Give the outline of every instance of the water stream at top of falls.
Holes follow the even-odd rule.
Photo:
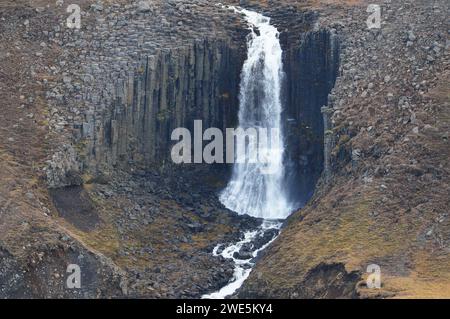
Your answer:
[[[221,194],[219,199],[227,208],[238,213],[266,219],[284,219],[292,212],[282,185],[284,174],[283,156],[284,152],[283,133],[281,119],[282,108],[281,97],[281,90],[283,75],[282,50],[279,39],[279,32],[270,22],[270,18],[249,10],[233,8],[237,12],[242,13],[249,25],[251,31],[248,42],[248,55],[241,73],[239,114],[238,113],[239,128],[244,129],[253,128],[258,129],[262,128],[268,131],[276,129],[278,133],[278,143],[267,144],[264,150],[258,149],[258,152],[263,152],[268,160],[268,164],[261,161],[253,163],[247,159],[242,163],[234,163],[231,180]],[[265,170],[270,171],[268,174],[263,174]],[[253,154],[246,154],[247,158]],[[269,170],[266,165],[271,165]]]
[[[279,31],[270,23],[270,19],[258,13],[243,9],[232,7],[237,12],[243,14],[251,29],[248,42],[248,57],[244,64],[241,75],[239,115],[239,128],[243,129],[254,128],[263,128],[267,131],[276,128],[279,135],[278,139],[282,143],[274,143],[265,146],[264,153],[270,160],[266,162],[252,163],[246,158],[244,162],[234,164],[231,180],[220,196],[221,202],[229,209],[239,213],[265,219],[260,228],[256,230],[246,232],[241,240],[233,244],[224,245],[220,244],[214,248],[213,255],[233,260],[235,265],[233,278],[227,284],[218,291],[201,297],[217,299],[224,298],[233,294],[239,289],[250,274],[258,253],[266,248],[276,238],[275,234],[263,247],[251,243],[275,230],[278,232],[282,225],[279,220],[287,217],[292,211],[283,188],[284,167],[283,162],[284,146],[282,133],[281,112],[282,114],[281,91],[283,75],[282,50],[279,39]],[[241,259],[238,254],[242,248],[250,244],[253,248],[249,259]],[[271,172],[266,175],[262,172]],[[271,166],[267,171],[267,165]]]

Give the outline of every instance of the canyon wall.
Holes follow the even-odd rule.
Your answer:
[[[2,1],[0,13],[0,101],[1,105],[0,156],[0,283],[0,297],[111,297],[194,298],[223,286],[233,274],[233,266],[211,255],[216,244],[234,241],[255,222],[225,210],[215,196],[226,180],[216,175],[205,182],[203,173],[181,169],[162,173],[158,170],[140,171],[167,158],[169,131],[176,125],[188,125],[197,116],[214,125],[233,125],[237,104],[238,77],[245,54],[246,27],[238,15],[207,0],[157,1],[133,1],[83,2],[81,30],[66,28],[67,7],[60,2]],[[258,258],[257,264],[239,293],[239,297],[288,298],[373,297],[437,298],[450,296],[449,144],[449,84],[448,1],[382,0],[383,28],[367,30],[367,1],[326,2],[284,0],[280,2],[248,0],[255,10],[272,17],[280,31],[285,55],[288,136],[292,160],[297,181],[291,187],[297,194],[310,194],[323,165],[327,184],[320,182],[308,204],[288,219],[279,237]],[[66,290],[67,265],[74,262],[83,266],[88,285],[78,292]],[[382,289],[368,289],[364,279],[367,266],[376,262],[382,269]],[[340,36],[339,78],[329,96],[337,65],[334,32]],[[71,200],[68,211],[58,210],[55,193]],[[92,203],[87,215],[79,201],[88,197]],[[82,229],[73,221],[84,221],[94,228]],[[66,192],[65,186],[83,184]],[[49,193],[48,186],[61,189]],[[320,110],[326,119],[322,127]]]
[[[52,132],[66,136],[65,141],[58,144],[47,170],[48,185],[53,188],[80,184],[110,175],[116,168],[145,170],[170,165],[171,133],[176,127],[186,127],[192,131],[194,119],[202,119],[204,127],[235,127],[237,118],[240,72],[246,56],[246,37],[248,31],[244,21],[231,10],[213,7],[227,23],[217,21],[213,13],[211,31],[202,26],[198,30],[184,22],[155,21],[156,27],[148,27],[160,10],[174,10],[174,5],[166,4],[167,8],[145,10],[132,6],[99,8],[95,5],[89,8],[96,26],[89,24],[82,33],[57,27],[48,36],[55,37],[58,32],[64,31],[56,41],[61,42],[65,49],[58,62],[63,66],[61,82],[49,90],[47,97],[55,102],[49,122]],[[311,31],[317,16],[314,11],[299,11],[292,8],[278,7],[265,11],[255,7],[270,17],[279,30],[284,53],[283,57],[286,74],[283,87],[284,119],[288,146],[287,159],[289,173],[285,187],[293,189],[291,198],[302,206],[312,194],[323,167],[323,124],[320,108],[327,103],[328,94],[334,83],[338,61],[338,45],[334,35],[326,30]],[[178,42],[169,41],[168,33],[172,35]],[[187,10],[176,5],[176,12]],[[201,16],[207,12],[197,11]]]
[[[59,34],[62,26],[56,28],[48,36],[64,48],[55,71],[61,81],[52,83],[46,96],[52,103],[49,121],[51,133],[61,135],[62,142],[55,144],[55,152],[48,164],[47,179],[51,188],[85,184],[96,189],[98,184],[107,185],[113,178],[119,187],[108,185],[109,189],[98,191],[109,198],[122,191],[120,185],[131,185],[137,178],[126,175],[131,180],[124,180],[117,172],[137,173],[151,182],[148,172],[157,172],[170,164],[171,132],[178,127],[185,127],[191,130],[195,119],[203,119],[203,127],[235,127],[237,115],[240,73],[246,54],[247,27],[239,16],[231,11],[209,6],[196,12],[204,21],[198,30],[192,20],[168,20],[173,9],[181,15],[188,9],[167,3],[153,12],[134,7],[89,7],[93,21],[80,32],[67,30]],[[301,206],[310,198],[323,169],[324,126],[320,108],[326,104],[335,79],[339,62],[339,45],[334,33],[325,29],[312,30],[317,17],[313,11],[299,11],[287,8],[278,8],[264,13],[271,17],[279,30],[284,53],[283,59],[285,72],[283,99],[285,111],[283,115],[286,130],[288,173],[286,186],[290,191],[291,199]],[[175,191],[166,185],[156,185],[165,192],[149,192],[159,200],[186,197],[183,191]],[[169,177],[180,179],[188,173],[169,169]],[[165,10],[166,23],[156,19],[157,10]],[[101,245],[99,249],[115,260],[117,256]],[[133,220],[119,221],[121,228],[134,224]],[[134,235],[134,230],[121,240]],[[154,22],[156,26],[149,28],[149,22]],[[205,25],[211,21],[210,31]],[[227,180],[221,176],[221,184]],[[171,227],[167,221],[163,227]],[[191,203],[187,210],[193,211]],[[184,198],[180,203],[186,205]]]

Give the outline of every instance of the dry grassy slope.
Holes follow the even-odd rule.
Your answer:
[[[49,136],[47,125],[48,108],[45,99],[45,80],[52,80],[48,67],[52,66],[59,52],[59,48],[47,42],[42,32],[52,27],[55,16],[51,6],[46,15],[39,15],[35,9],[41,6],[48,5],[49,1],[2,1],[0,3],[0,254],[0,297],[35,297],[68,296],[72,294],[62,290],[61,280],[66,274],[67,265],[74,262],[80,254],[85,256],[86,268],[89,273],[93,268],[92,282],[100,286],[101,277],[107,273],[105,287],[111,284],[109,296],[116,295],[121,293],[118,283],[109,276],[118,274],[118,270],[107,259],[91,250],[86,250],[82,243],[71,240],[71,233],[53,218],[56,212],[50,200],[42,170],[48,157],[50,146],[59,143],[58,136]],[[89,287],[91,296],[102,295],[95,287]],[[105,273],[101,274],[103,265]]]
[[[44,122],[46,107],[42,97],[43,88],[39,82],[46,61],[33,55],[39,49],[39,42],[33,39],[23,38],[18,35],[26,28],[22,23],[29,17],[29,13],[18,5],[14,9],[11,2],[7,3],[1,2],[0,23],[1,28],[0,37],[1,66],[0,71],[0,102],[1,106],[0,121],[0,144],[1,170],[0,199],[1,205],[0,226],[2,239],[13,231],[13,236],[24,234],[18,226],[26,224],[32,220],[37,223],[49,221],[44,214],[44,208],[47,200],[39,170],[43,167],[45,156],[46,136],[46,126]],[[11,14],[20,16],[14,25],[6,23],[6,18]],[[52,54],[51,48],[41,48],[47,54]],[[34,65],[35,75],[31,75],[30,65]],[[23,244],[27,241],[17,240],[14,242]]]
[[[329,16],[321,23],[337,27],[346,44],[343,63],[349,64],[336,88],[338,97],[345,102],[339,108],[340,114],[335,117],[337,144],[333,152],[336,169],[333,182],[328,187],[320,184],[314,198],[308,206],[291,217],[279,238],[265,253],[240,292],[242,297],[360,297],[428,298],[443,297],[450,298],[450,219],[448,215],[450,187],[449,145],[450,105],[448,52],[433,62],[425,61],[439,32],[446,33],[442,23],[442,13],[448,12],[444,2],[435,3],[441,14],[431,18],[433,7],[427,2],[402,1],[396,3],[384,28],[384,37],[366,51],[361,48],[368,39],[364,32],[364,11],[336,7],[333,11],[322,12],[322,16]],[[382,267],[382,289],[369,289],[365,286],[366,268],[372,262]],[[363,154],[360,160],[347,162],[337,159],[339,155],[351,153],[356,148]],[[405,35],[411,28],[419,39],[410,47],[406,47]],[[400,96],[406,96],[411,106],[405,109],[400,106]],[[346,75],[350,66],[359,77]],[[373,59],[369,68],[366,63],[372,56],[378,56],[378,60]],[[342,25],[357,25],[341,29]],[[374,89],[367,89],[371,81]],[[409,119],[414,112],[414,120]]]

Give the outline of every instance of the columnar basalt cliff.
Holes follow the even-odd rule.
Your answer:
[[[61,45],[65,48],[59,62],[67,70],[63,74],[62,81],[49,91],[48,97],[55,100],[50,125],[53,131],[62,132],[64,124],[72,128],[72,136],[67,137],[68,146],[56,151],[56,156],[50,164],[47,173],[51,188],[82,183],[82,175],[94,177],[109,174],[116,168],[128,170],[132,167],[142,169],[159,167],[170,160],[171,132],[178,127],[192,128],[194,119],[202,120],[205,127],[217,127],[222,129],[234,125],[237,112],[240,70],[245,56],[245,26],[232,11],[216,6],[199,7],[197,2],[180,4],[169,3],[148,8],[137,1],[135,5],[100,7],[93,5],[87,11],[94,17],[80,32],[63,29]],[[189,17],[198,15],[197,20],[208,10],[217,14],[213,19],[205,18],[205,23],[198,28]],[[229,24],[218,24],[219,17]]]
[[[204,127],[217,127],[223,129],[234,124],[237,111],[237,96],[242,56],[238,49],[230,48],[229,43],[219,41],[201,40],[185,49],[178,49],[162,52],[139,63],[136,71],[125,80],[119,79],[114,89],[111,102],[105,101],[111,105],[100,112],[96,112],[96,117],[83,124],[79,142],[86,141],[86,161],[89,168],[95,171],[115,167],[127,168],[130,164],[146,169],[160,165],[166,161],[170,162],[171,133],[175,128],[182,127],[193,129],[194,120],[199,119],[203,121]]]

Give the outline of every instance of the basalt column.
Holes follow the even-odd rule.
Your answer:
[[[86,130],[85,135],[88,151],[87,164],[91,171],[102,171],[117,167],[127,168],[134,166],[144,169],[161,165],[170,160],[171,134],[176,127],[185,127],[193,131],[193,124],[196,119],[203,120],[203,128],[216,127],[224,129],[235,125],[237,115],[239,78],[244,56],[238,47],[231,47],[227,42],[200,40],[190,46],[174,50],[162,50],[157,54],[139,61],[138,68],[129,74],[128,78],[116,80],[112,105],[100,114],[96,114],[87,127],[95,126],[94,132]]]
[[[339,66],[339,47],[338,40],[334,33],[327,30],[321,30],[302,33],[299,44],[289,46],[285,55],[286,87],[285,113],[287,137],[287,165],[289,165],[286,187],[291,190],[291,198],[301,206],[312,196],[316,184],[324,168],[324,125],[321,107],[328,105],[328,97],[335,83]]]

